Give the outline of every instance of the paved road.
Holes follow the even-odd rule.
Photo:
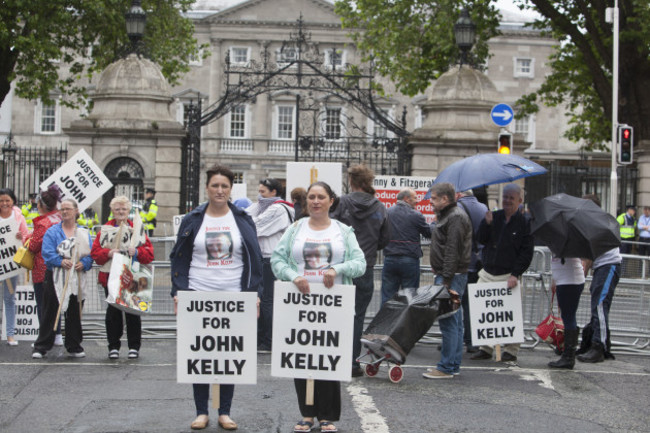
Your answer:
[[[420,375],[440,356],[434,345],[418,344],[408,357],[403,381],[399,384],[390,383],[384,370],[375,378],[361,378],[343,384],[343,411],[341,421],[337,423],[340,432],[379,433],[428,432],[650,432],[650,356],[619,355],[616,360],[594,365],[579,364],[574,371],[549,371],[544,365],[555,356],[545,348],[523,349],[517,363],[498,363],[490,361],[464,361],[460,376],[451,379],[427,380]],[[191,386],[175,382],[175,339],[145,340],[140,360],[130,361],[122,358],[116,362],[107,360],[104,340],[88,340],[84,345],[88,356],[80,361],[67,358],[61,348],[56,348],[43,360],[31,360],[29,344],[23,343],[17,347],[0,346],[0,431],[7,433],[20,432],[158,432],[189,432],[194,413]],[[240,432],[290,432],[299,415],[291,380],[270,377],[270,355],[259,355],[258,386],[237,386],[231,415],[240,425]],[[214,422],[206,431],[221,431]]]

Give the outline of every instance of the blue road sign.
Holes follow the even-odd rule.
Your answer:
[[[497,126],[504,127],[511,123],[513,119],[514,115],[513,108],[506,104],[502,103],[494,106],[491,111],[491,119]]]

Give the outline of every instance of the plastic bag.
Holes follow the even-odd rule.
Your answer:
[[[150,313],[153,296],[153,276],[150,270],[136,262],[133,267],[131,263],[131,259],[127,256],[117,253],[113,255],[108,282],[108,295],[105,301],[113,306],[129,313],[140,315]]]

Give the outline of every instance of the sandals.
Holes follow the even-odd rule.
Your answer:
[[[294,433],[298,433],[309,432],[313,429],[314,423],[308,421],[302,420],[298,422],[294,428]],[[306,428],[298,428],[300,427],[308,427]]]
[[[338,432],[338,430],[335,425],[331,422],[327,421],[320,421],[319,425],[321,430],[321,432],[327,432],[329,433]],[[325,427],[331,427],[329,428],[323,428]]]

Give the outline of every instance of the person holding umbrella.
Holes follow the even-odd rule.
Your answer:
[[[609,352],[610,343],[609,322],[608,317],[615,290],[621,274],[621,267],[622,259],[619,247],[615,247],[601,254],[594,260],[584,260],[584,266],[585,274],[593,268],[592,280],[590,285],[591,301],[591,317],[589,325],[593,333],[589,350],[578,355],[577,359],[582,362],[593,363],[603,362],[606,356],[609,358],[613,356]],[[600,201],[596,195],[585,195],[583,199],[590,199],[600,207]]]
[[[484,245],[483,252],[483,268],[479,273],[479,283],[501,281],[507,281],[508,288],[517,287],[519,278],[529,266],[533,256],[534,248],[533,238],[530,231],[530,222],[519,210],[519,206],[523,201],[523,191],[519,185],[511,183],[504,186],[502,197],[502,210],[494,212],[488,211],[479,228],[477,235],[477,241]],[[509,344],[504,347],[502,361],[516,361],[519,348],[519,344]],[[492,347],[483,346],[470,359],[475,360],[486,360],[492,358]]]

